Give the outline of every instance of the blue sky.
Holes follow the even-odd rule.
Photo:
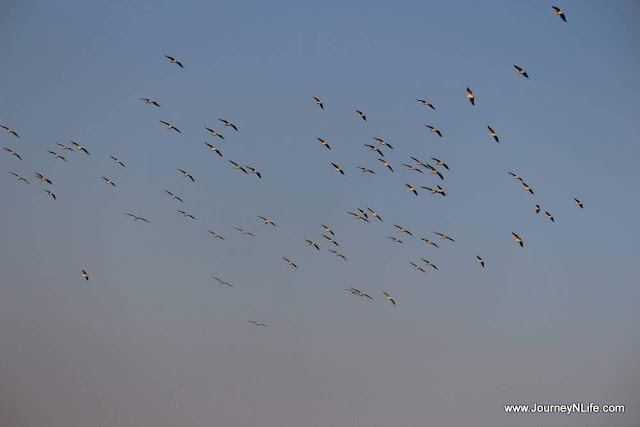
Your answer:
[[[0,132],[0,145],[16,150],[25,161],[0,154],[2,210],[0,233],[0,421],[13,426],[247,426],[510,426],[634,426],[638,422],[640,342],[636,331],[640,315],[637,173],[639,114],[637,2],[564,1],[567,23],[553,15],[552,3],[504,1],[481,2],[270,2],[8,1],[0,18],[2,81],[0,123],[18,131],[20,139]],[[576,401],[626,404],[626,415],[505,415],[501,406],[511,403],[568,403]],[[443,180],[403,169],[411,157],[444,159],[451,168]],[[373,136],[389,140],[395,150],[382,149],[396,173],[387,172],[363,144],[374,144]],[[71,140],[81,142],[93,155],[66,152],[67,164],[46,153]],[[347,263],[328,252],[320,223],[332,226]],[[369,206],[385,219],[366,224],[345,213]],[[407,193],[404,183],[417,187],[443,185],[449,196]],[[436,238],[432,231],[442,231],[457,240],[429,248],[418,237]],[[57,200],[46,197],[33,172],[50,177]],[[258,168],[264,179],[234,171],[227,159]],[[423,257],[439,266],[425,275],[410,268]],[[536,193],[530,196],[507,171],[522,175]],[[373,296],[373,302],[342,290],[351,285]],[[240,132],[223,129],[218,117],[234,121]],[[416,237],[400,236],[391,224],[406,226]],[[227,140],[212,139],[203,127],[218,129]],[[223,159],[206,150],[205,140],[223,151]],[[183,134],[167,131],[158,119],[177,125]],[[152,223],[133,222],[124,212],[142,215]],[[476,93],[475,108],[465,98],[467,85]],[[499,132],[501,144],[488,137],[487,124]],[[263,226],[256,216],[271,217],[278,227]],[[436,125],[445,137],[428,134],[425,124]],[[186,68],[168,64],[165,53],[177,57]],[[529,80],[515,74],[514,63],[528,70]],[[31,184],[17,183],[8,171],[22,174]],[[396,299],[395,308],[382,299],[383,289]],[[415,98],[427,98],[437,109],[425,109]],[[240,236],[233,226],[253,231],[257,237]],[[210,275],[228,280],[234,288],[219,286]],[[176,169],[191,171],[196,181],[186,181]],[[319,243],[321,252],[304,245],[307,237]],[[512,241],[512,231],[524,238],[524,249]],[[347,175],[335,174],[329,162],[339,163]],[[184,219],[176,209],[190,211],[198,220]],[[168,198],[166,188],[183,198],[184,204]],[[154,98],[162,108],[144,105],[144,97]],[[323,99],[325,111],[313,105],[313,95]],[[212,229],[227,240],[213,240],[205,230]],[[291,258],[301,269],[288,267],[281,257]],[[319,146],[316,137],[325,138],[333,150]],[[356,108],[368,114],[367,123],[356,117]],[[81,268],[92,274],[89,283],[80,278]],[[362,174],[356,166],[372,168],[376,175]],[[114,180],[116,188],[103,184],[101,175]],[[484,270],[474,261],[477,254],[487,262]],[[270,325],[256,330],[250,318]],[[574,196],[584,201],[584,211],[573,204]],[[109,155],[119,157],[127,167],[115,165]],[[545,209],[554,215],[555,224],[543,217]],[[403,244],[394,244],[387,236],[401,237]]]

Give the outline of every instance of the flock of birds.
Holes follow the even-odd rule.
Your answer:
[[[451,170],[448,163],[432,156],[429,161],[422,161],[418,157],[410,156],[411,162],[401,163],[402,168],[411,173],[435,175],[442,183],[445,179],[445,174]],[[395,173],[394,166],[388,161],[382,149],[394,150],[393,146],[386,140],[374,136],[377,145],[365,144],[369,151],[376,155],[381,167],[389,173]],[[58,150],[47,150],[53,157],[54,161],[67,162],[66,153],[82,152],[85,156],[92,156],[86,146],[70,140],[71,146],[57,142]],[[335,240],[335,232],[328,226],[321,224],[323,231],[322,237],[328,246],[328,251],[344,261],[348,260],[346,256],[337,250],[341,245]],[[369,206],[346,212],[357,220],[369,223],[374,220],[383,222],[382,216]],[[440,184],[417,187],[405,182],[405,190],[418,197],[422,189],[431,195],[448,196],[446,191]],[[455,242],[453,238],[444,233],[433,231],[434,237],[419,237],[427,246],[440,247],[438,243]],[[420,258],[420,261],[409,261],[410,266],[418,272],[425,273],[430,269],[438,270],[437,266],[428,259]],[[47,186],[43,189],[45,196],[58,200],[52,188],[53,183],[51,179],[36,171],[34,175],[40,183]],[[262,174],[256,168],[227,159],[234,169],[245,174],[252,174],[262,180]],[[414,234],[404,226],[392,224],[399,236],[387,236],[395,244],[403,244],[401,237],[413,238]],[[533,188],[520,176],[513,172],[508,171],[512,178],[522,184],[524,190],[534,196]],[[213,140],[226,140],[225,136],[210,127],[203,127]],[[135,213],[123,212],[135,222],[151,223],[148,219]],[[354,287],[344,289],[356,296],[373,299],[372,296]],[[238,127],[231,121],[220,118],[218,120],[224,127],[239,133]],[[159,120],[166,130],[180,134],[182,130],[167,121]],[[476,105],[476,97],[471,88],[466,87],[466,98],[472,107]],[[17,140],[21,137],[17,131],[5,125],[0,125],[12,139]],[[24,161],[23,157],[13,148],[2,147],[9,155],[19,161]],[[224,154],[210,142],[205,142],[207,150],[222,158]],[[500,143],[500,138],[493,126],[487,126],[488,134],[496,143]],[[278,226],[272,219],[258,215],[257,217],[264,226]],[[183,169],[176,169],[187,181],[195,182],[194,175]],[[147,105],[161,109],[161,104],[150,98],[139,98]],[[436,106],[423,97],[416,100],[428,109],[436,110]],[[531,78],[525,69],[518,65],[514,65],[517,74],[527,79]],[[12,170],[8,172],[19,182],[30,183],[24,176]],[[301,239],[310,247],[319,251],[321,246],[310,238]],[[443,132],[432,125],[425,125],[429,132],[443,138]],[[381,291],[385,301],[395,306],[397,301],[386,291]],[[183,64],[173,56],[165,55],[171,65],[184,68]],[[313,105],[325,111],[325,104],[320,97],[313,97]],[[334,162],[330,162],[332,170],[344,176],[346,170]],[[170,199],[183,203],[183,199],[174,192],[164,189]],[[565,13],[557,7],[553,6],[554,12],[562,21],[567,22]],[[517,232],[512,232],[515,243],[524,248],[524,241]],[[195,216],[185,210],[178,209],[177,212],[187,219],[196,220]],[[284,263],[293,268],[300,268],[294,260],[283,256]],[[356,118],[367,122],[367,116],[365,112],[355,109]],[[253,233],[242,228],[233,227],[234,230],[246,236],[255,237]],[[361,173],[376,174],[375,170],[362,166],[356,166]],[[117,156],[109,156],[117,166],[125,168],[125,164]],[[222,240],[227,239],[213,230],[207,229],[212,238]],[[100,176],[104,183],[115,188],[117,184],[109,178]],[[211,276],[221,285],[233,287],[231,283],[217,277]],[[332,148],[324,139],[317,137],[319,144],[328,150]],[[87,269],[81,269],[81,277],[89,281],[90,275]],[[484,269],[485,261],[480,255],[476,255],[476,262]],[[266,327],[267,324],[253,320],[248,321],[258,327]],[[582,201],[575,197],[574,202],[579,208],[584,208]],[[545,210],[545,217],[555,223],[553,215]],[[534,210],[536,214],[544,210],[536,203]]]

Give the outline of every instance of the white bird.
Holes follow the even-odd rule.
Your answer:
[[[388,148],[393,149],[393,145],[392,147],[386,140],[380,139],[382,138],[373,137],[374,140],[378,141],[380,145],[390,147]]]
[[[183,200],[179,197],[173,193],[167,190],[164,191],[173,199],[177,200],[181,202],[183,202]]]
[[[323,236],[327,241],[327,243],[334,244],[335,246],[339,246],[339,245],[333,238],[326,235],[323,235]]]
[[[85,270],[81,270],[82,272],[81,278],[82,276],[87,282],[89,279],[89,275]]]
[[[576,198],[574,198],[575,204],[581,208],[584,209],[583,203],[578,199]]]
[[[385,300],[390,301],[395,307],[396,303],[392,297],[387,293],[383,291],[382,293],[385,295]]]
[[[256,236],[252,233],[245,230],[241,228],[236,227],[232,227],[236,230],[240,232],[244,235],[248,235],[254,237]]]
[[[394,172],[393,168],[391,166],[388,162],[389,161],[383,160],[385,159],[378,158],[379,161],[392,172]]]
[[[556,11],[552,14],[554,15],[558,15],[564,22],[567,22],[565,14],[561,9],[555,6],[552,6],[552,8]]]
[[[253,320],[249,320],[249,323],[252,323],[256,325],[256,327],[261,327],[261,326],[265,327],[269,326],[266,324],[257,322]]]
[[[285,260],[287,264],[296,268],[299,268],[295,263],[285,257],[282,258]]]
[[[435,243],[430,240],[425,238],[421,238],[421,240],[425,241],[427,245],[436,246],[434,247],[439,248],[439,246]]]
[[[320,143],[321,146],[325,146],[327,149],[331,150],[331,148],[327,142],[321,138],[317,137],[317,139]]]
[[[67,162],[66,158],[65,158],[57,153],[52,151],[47,151],[51,154],[54,155],[54,159],[60,159],[66,162]]]
[[[418,265],[414,264],[416,263],[411,262],[410,263],[414,268],[416,270],[420,271],[424,273],[426,273],[426,271]]]
[[[513,66],[517,69],[517,74],[523,75],[525,78],[529,79],[529,77],[526,71],[520,67],[516,65]]]
[[[449,168],[447,164],[443,161],[432,157],[431,159],[435,161],[437,166],[442,166],[446,169],[449,170]]]
[[[175,58],[165,54],[164,56],[170,60],[169,64],[175,64],[182,68],[184,68],[182,64],[177,60]]]
[[[394,228],[395,227],[400,231],[398,232],[403,233],[408,234],[408,235],[413,237],[413,234],[408,230],[401,226],[394,224]]]
[[[422,103],[424,106],[429,107],[434,110],[436,109],[432,104],[428,102],[424,99],[417,99],[417,101]]]
[[[105,177],[101,177],[104,181],[106,184],[110,184],[111,186],[116,187],[116,184],[112,181],[109,179]]]
[[[11,149],[4,147],[3,148],[4,150],[8,152],[11,156],[18,158],[19,160],[23,160],[21,156],[18,153]]]
[[[238,128],[231,122],[227,120],[223,119],[217,119],[226,125],[224,126],[227,127],[231,127],[236,131],[238,131]]]
[[[218,137],[224,140],[225,140],[224,136],[218,133],[212,129],[211,128],[205,127],[206,130],[209,131],[212,137]]]
[[[18,182],[23,181],[27,183],[27,184],[31,184],[26,179],[19,175],[15,173],[10,171],[10,175],[11,174],[16,177],[16,179]]]
[[[478,255],[477,256],[476,262],[480,264],[483,268],[485,267],[485,263],[483,259]]]
[[[329,248],[329,252],[332,252],[335,256],[340,257],[346,261],[347,261],[347,258],[345,256],[338,252],[334,250],[330,249]]]
[[[56,199],[56,194],[49,190],[43,190],[46,194],[46,195],[51,196],[55,201]]]
[[[234,286],[225,281],[214,276],[210,276],[213,278],[217,281],[222,285],[226,285],[230,287],[232,287]]]
[[[497,134],[491,126],[487,126],[487,127],[489,130],[489,136],[493,137],[498,144],[499,142],[499,138]]]
[[[439,131],[436,127],[429,125],[424,125],[431,130],[430,131],[430,132],[435,133],[439,136],[441,137],[443,136],[440,130]]]
[[[73,141],[70,141],[76,148],[77,151],[83,151],[85,154],[90,155],[90,154],[86,148],[79,144]]]
[[[191,214],[185,211],[180,210],[176,210],[180,213],[186,218],[187,217],[195,220],[196,218]]]
[[[146,219],[137,215],[132,214],[124,212],[126,213],[124,214],[131,217],[135,220],[133,221],[139,221],[137,220],[143,221],[147,223],[149,223],[151,222]]]
[[[367,121],[367,116],[362,111],[356,110],[358,117],[362,118],[365,121]]]
[[[407,191],[414,193],[417,197],[418,195],[418,194],[415,188],[408,184],[406,182],[405,185],[407,187]]]
[[[438,270],[437,266],[430,261],[426,259],[422,258],[420,259],[424,262],[425,262],[428,267],[431,267],[435,269],[436,270]]]
[[[183,175],[183,177],[188,178],[193,182],[195,182],[195,181],[192,175],[185,171],[180,169],[178,169]]]
[[[315,103],[314,101],[314,105],[318,105],[320,108],[324,110],[324,106],[322,101],[319,98],[315,97],[314,96]]]
[[[341,173],[343,175],[345,175],[344,171],[339,167],[341,166],[335,165],[337,164],[331,162],[332,165],[335,171]]]
[[[219,235],[211,230],[207,230],[212,236],[215,239],[226,240],[225,238]]]
[[[449,240],[453,242],[455,242],[455,240],[448,236],[444,234],[437,232],[434,231],[434,235],[435,234],[440,236],[442,240]]]
[[[466,92],[467,90],[466,98],[468,98],[471,104],[474,105],[475,105],[475,97],[473,93],[469,87],[467,87]]]
[[[522,248],[523,246],[523,240],[517,234],[512,232],[512,234],[514,237],[514,241],[520,245]]]
[[[166,126],[167,131],[168,130],[173,130],[179,133],[182,133],[178,128],[171,124],[165,121],[161,120],[158,121],[162,123]]]
[[[257,217],[262,220],[263,220],[263,225],[269,225],[276,226],[276,224],[270,219],[260,216]]]
[[[330,228],[326,226],[321,224],[321,225],[323,228],[325,233],[328,233],[332,235],[335,235],[331,228]]]
[[[15,137],[20,138],[20,136],[13,130],[6,126],[2,125],[0,125],[0,127],[6,130],[6,133],[13,134]]]
[[[53,184],[52,181],[43,175],[37,172],[35,172],[35,176],[39,179],[41,183],[46,183],[51,185]]]
[[[113,156],[110,156],[110,158],[114,160],[115,163],[121,165],[119,166],[125,167],[125,165],[117,158]]]
[[[255,174],[258,178],[262,178],[260,172],[256,169],[250,166],[246,165],[245,165],[249,170],[250,173]]]
[[[361,170],[363,172],[361,173],[366,173],[375,174],[375,172],[365,167],[358,166],[357,168]]]
[[[307,242],[307,245],[316,248],[318,250],[320,250],[319,246],[314,242],[310,240],[306,239],[305,238],[305,242]]]
[[[380,221],[382,222],[383,220],[379,215],[379,214],[372,209],[368,207],[367,208],[367,209],[371,214],[372,217],[376,218]]]
[[[205,145],[206,145],[209,147],[209,151],[213,152],[217,154],[219,155],[217,156],[223,157],[221,151],[212,145],[206,142],[205,141]]]
[[[234,161],[230,160],[229,161],[234,167],[234,169],[239,170],[245,173],[246,174],[248,173],[244,168]]]
[[[139,100],[143,100],[146,104],[151,104],[157,106],[155,107],[160,107],[160,105],[155,101],[151,99],[147,98],[139,98]]]

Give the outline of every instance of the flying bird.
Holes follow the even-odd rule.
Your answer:
[[[192,175],[185,171],[180,169],[178,169],[183,175],[183,177],[188,178],[193,182],[195,182],[195,181]]]
[[[259,219],[263,220],[263,225],[269,225],[276,226],[276,224],[271,220],[261,216],[258,216]]]
[[[382,138],[373,137],[374,140],[378,141],[380,145],[390,147],[388,148],[393,149],[393,145],[392,147],[386,140],[380,139]]]
[[[56,195],[52,191],[44,189],[43,191],[44,193],[45,191],[46,195],[51,196],[55,201],[56,199]]]
[[[347,290],[351,292],[354,295],[368,298],[372,300],[372,297],[365,293],[355,288],[351,287],[347,289],[344,290]]]
[[[85,270],[81,270],[82,272],[81,278],[82,276],[87,282],[89,279],[89,275]]]
[[[523,75],[525,78],[529,79],[529,77],[526,71],[517,65],[514,65],[517,71],[517,74]]]
[[[497,134],[491,126],[487,126],[487,127],[489,130],[489,136],[493,137],[498,144],[499,142],[499,138]]]
[[[372,217],[376,218],[380,221],[382,222],[383,220],[379,215],[379,214],[372,209],[368,207],[367,208],[367,209],[371,214]]]
[[[324,110],[324,106],[322,101],[319,98],[315,97],[314,96],[315,103],[314,101],[314,105],[318,105],[320,108]]]
[[[236,230],[240,232],[244,235],[248,235],[254,237],[256,236],[252,233],[244,230],[245,229],[234,227],[232,227]]]
[[[467,87],[466,92],[467,90],[466,98],[468,98],[471,104],[474,105],[475,105],[475,97],[473,93],[469,87]]]
[[[396,303],[392,297],[387,293],[383,291],[382,293],[384,294],[385,298],[385,300],[390,301],[395,307]]]
[[[423,172],[422,170],[417,168],[412,165],[407,164],[403,164],[401,165],[406,167],[411,171],[415,171],[420,173],[424,173]]]
[[[79,144],[73,141],[69,141],[76,147],[76,151],[83,151],[85,154],[90,155],[91,155],[86,148]]]
[[[7,133],[11,134],[18,138],[20,138],[20,136],[13,130],[6,126],[2,125],[0,125],[0,127],[6,130],[6,134]]]
[[[431,174],[436,174],[442,180],[444,180],[444,177],[440,171],[439,171],[434,167],[429,164],[426,164],[427,168],[431,171]]]
[[[367,115],[362,112],[358,110],[356,110],[358,117],[362,118],[365,121],[367,121]]]
[[[114,187],[116,187],[116,184],[112,181],[109,179],[105,177],[101,177],[104,181],[105,183],[110,185]]]
[[[215,239],[226,240],[225,238],[219,235],[213,231],[211,230],[207,230],[212,236]]]
[[[52,151],[49,151],[47,152],[53,155],[54,155],[54,159],[60,159],[66,162],[67,162],[66,158],[65,158],[57,153]]]
[[[370,149],[370,151],[376,152],[382,156],[383,157],[384,157],[384,153],[377,147],[369,144],[363,144]]]
[[[18,158],[19,160],[23,160],[21,156],[13,150],[9,149],[10,148],[3,147],[4,150],[8,152],[11,156]]]
[[[325,233],[328,233],[332,235],[333,236],[335,235],[333,231],[331,230],[332,229],[326,226],[321,224],[321,225],[323,228]]]
[[[231,122],[227,120],[223,119],[217,119],[226,125],[224,126],[227,127],[231,127],[236,131],[238,131],[238,128]]]
[[[445,169],[450,170],[447,164],[441,160],[432,157],[431,159],[435,161],[437,166],[443,166]]]
[[[414,160],[417,166],[426,167],[427,165],[420,160],[414,157],[411,157],[412,160]]]
[[[442,194],[440,195],[445,196],[447,195],[444,190],[438,184],[436,189],[435,189],[428,187],[422,186],[420,187],[430,192],[430,194]]]
[[[310,246],[316,248],[318,250],[320,250],[319,246],[314,242],[310,240],[306,239],[305,238],[305,242],[307,242],[308,246]]]
[[[540,205],[535,205],[535,208],[534,209],[536,214],[538,214],[539,213],[541,209]]]
[[[347,261],[347,258],[345,256],[338,252],[334,250],[330,249],[329,248],[329,252],[332,252],[335,256],[340,257],[346,261]]]
[[[35,176],[39,179],[41,183],[45,183],[52,185],[53,183],[48,178],[37,172],[35,172]]]
[[[545,214],[546,218],[550,219],[553,222],[555,222],[554,218],[550,213],[545,211]]]
[[[151,99],[147,98],[139,98],[139,100],[143,100],[146,104],[151,104],[157,106],[155,107],[160,107],[160,105],[155,101]]]
[[[253,320],[249,320],[249,323],[252,323],[256,325],[256,327],[261,327],[261,326],[265,327],[269,326],[266,324],[257,322]]]
[[[517,234],[512,232],[512,234],[514,237],[514,241],[520,245],[522,248],[523,246],[523,240]]]
[[[18,182],[23,181],[27,183],[27,184],[31,184],[26,179],[19,175],[15,173],[10,171],[9,173],[16,177],[16,179]]]
[[[187,212],[180,210],[176,210],[180,213],[186,218],[187,217],[195,220],[196,218],[191,214]]]
[[[437,266],[430,261],[426,259],[422,258],[420,259],[429,267],[431,267],[435,269],[436,270],[438,270]]]
[[[408,235],[413,237],[413,234],[408,230],[401,226],[394,224],[394,228],[395,227],[398,229],[400,233],[404,233]]]
[[[478,255],[475,257],[477,258],[476,261],[478,263],[484,268],[485,267],[485,263],[483,259]]]
[[[331,150],[331,148],[328,143],[324,140],[318,137],[317,138],[317,139],[320,143],[321,146],[325,146],[327,149]]]
[[[444,234],[437,232],[434,231],[434,235],[435,234],[440,236],[442,240],[449,240],[453,242],[455,242],[455,240],[448,236]]]
[[[331,237],[327,236],[323,234],[322,237],[325,237],[323,238],[327,239],[327,243],[331,243],[337,246],[341,246]]]
[[[249,169],[250,173],[257,175],[258,178],[261,178],[261,176],[260,172],[256,169],[252,167],[248,166],[245,166]]]
[[[246,170],[237,163],[231,160],[228,161],[234,166],[234,169],[239,170],[245,173],[246,175],[248,172]]]
[[[403,242],[399,239],[395,237],[391,236],[387,236],[395,243],[403,244]]]
[[[421,238],[421,240],[425,241],[427,245],[431,245],[437,247],[435,248],[439,248],[439,246],[435,243],[430,240],[425,238]]]
[[[442,132],[433,126],[429,125],[424,125],[431,130],[430,131],[430,132],[435,133],[439,136],[442,137]]]
[[[212,129],[211,128],[205,127],[206,130],[209,131],[212,137],[218,137],[224,140],[225,140],[224,136],[218,133]]]
[[[331,162],[332,165],[335,171],[341,173],[343,175],[345,175],[344,171],[339,167],[341,166],[335,165],[337,164]]]
[[[169,130],[173,129],[174,130],[179,133],[182,133],[178,128],[171,124],[165,121],[161,120],[158,121],[166,125],[166,129]]]
[[[522,183],[524,187],[524,190],[529,192],[533,195],[534,193],[531,187],[523,181]]]
[[[170,60],[169,64],[175,64],[182,68],[184,68],[182,64],[177,60],[175,58],[165,54],[164,56]]]
[[[375,172],[365,167],[358,166],[358,170],[359,169],[364,173],[376,174],[375,173]]]
[[[221,285],[226,285],[230,287],[234,287],[230,283],[218,278],[214,276],[210,276],[213,278]]]
[[[415,188],[408,184],[406,182],[405,185],[407,187],[407,191],[414,193],[417,197],[418,195],[418,194]]]
[[[514,178],[512,179],[518,180],[522,182],[524,182],[522,177],[521,177],[518,175],[511,172],[507,172]]]
[[[64,144],[60,143],[55,143],[59,146],[64,150],[67,150],[72,152],[75,151],[74,149]]]
[[[436,109],[432,104],[428,102],[424,99],[418,99],[416,100],[424,105],[424,106],[429,107],[434,110]]]
[[[391,166],[386,160],[379,158],[378,159],[379,161],[392,172],[394,172],[393,168]]]
[[[565,14],[561,9],[555,6],[552,6],[552,8],[556,11],[552,14],[554,15],[558,15],[564,22],[567,22]]]
[[[183,200],[179,197],[173,193],[165,189],[165,191],[171,198],[172,199],[179,200],[177,201],[183,202]]]
[[[113,156],[110,156],[110,158],[114,160],[115,163],[121,165],[119,166],[125,167],[125,165],[117,158]]]
[[[415,268],[413,269],[420,271],[424,273],[426,273],[426,272],[423,268],[416,264],[412,262],[409,263]]]
[[[576,198],[574,198],[575,204],[581,208],[584,209],[583,203],[578,199]]]
[[[299,268],[295,263],[285,257],[282,258],[286,261],[287,265],[294,266],[292,267]]]
[[[366,216],[367,215],[360,212],[358,213],[357,214],[349,211],[347,211],[347,213],[355,217],[356,220],[362,220],[366,222],[370,222],[369,221]]]
[[[147,223],[151,223],[146,219],[137,215],[136,215],[130,213],[126,213],[125,211],[125,215],[132,217],[134,220],[135,221],[139,221],[137,220],[143,221]]]
[[[209,148],[209,150],[207,150],[215,153],[219,155],[217,156],[223,157],[223,156],[220,150],[216,148],[212,145],[206,142],[205,141],[205,146],[206,144]]]

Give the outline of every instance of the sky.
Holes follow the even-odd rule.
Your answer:
[[[637,2],[562,1],[566,24],[553,14],[552,4],[538,1],[364,2],[54,1],[5,1],[0,19],[0,123],[18,131],[20,138],[0,132],[0,145],[17,151],[24,161],[0,152],[0,424],[14,427],[137,426],[301,427],[330,426],[637,426],[640,419],[640,309],[640,234],[637,192],[640,125]],[[627,405],[625,414],[504,414],[504,404],[590,403]],[[446,160],[445,180],[407,170],[412,158]],[[376,144],[375,137],[386,139],[395,149],[380,147],[395,171],[388,172],[364,144]],[[384,221],[359,222],[346,212],[371,207]],[[234,170],[228,159],[257,168],[263,177]],[[331,226],[340,247],[327,243],[320,224]],[[92,153],[60,151],[72,139]],[[509,175],[510,171],[524,177],[533,195]],[[440,184],[447,197],[420,190]],[[349,294],[347,287],[359,288],[374,299]],[[37,181],[35,171],[52,179],[52,187]],[[224,128],[218,117],[232,121],[240,131]],[[456,242],[437,240],[434,230],[450,235]],[[465,98],[467,86],[476,94],[475,107]],[[501,136],[499,145],[488,135],[488,124]],[[174,123],[182,133],[167,130],[158,120]],[[219,148],[223,158],[206,150],[205,141]],[[514,63],[526,69],[530,79],[515,74]],[[210,137],[205,126],[224,134],[225,140]],[[59,151],[69,162],[56,161],[47,151]],[[427,124],[442,130],[442,139],[427,131]],[[270,217],[278,226],[264,226],[258,216]],[[162,107],[147,106],[140,98],[154,98]],[[132,220],[125,212],[144,216],[150,223]],[[176,57],[185,69],[169,63],[164,54]],[[417,99],[426,97],[437,109],[423,107]],[[177,168],[191,172],[196,182],[183,178]],[[400,234],[393,224],[404,226],[415,236]],[[418,198],[406,190],[405,182],[419,189]],[[514,242],[512,231],[523,237],[523,249]],[[344,177],[332,170],[331,161],[343,167]],[[183,204],[168,197],[166,189],[184,199]],[[22,175],[31,183],[18,182],[9,171]],[[420,236],[438,242],[439,248],[426,245]],[[314,104],[314,95],[324,100],[324,111]],[[256,236],[241,235],[233,227],[245,228]],[[219,285],[211,276],[220,277],[234,286]],[[419,258],[431,260],[439,269],[428,268]],[[317,137],[327,140],[332,150],[318,145]],[[409,262],[420,263],[427,273],[414,270]],[[368,114],[366,122],[357,117],[356,108]],[[306,245],[304,239],[316,241],[320,251]],[[178,209],[191,213],[196,219],[183,218]],[[207,228],[226,238],[213,240]],[[384,301],[383,290],[398,304]],[[327,251],[338,250],[347,262]],[[360,173],[358,165],[377,173]]]

